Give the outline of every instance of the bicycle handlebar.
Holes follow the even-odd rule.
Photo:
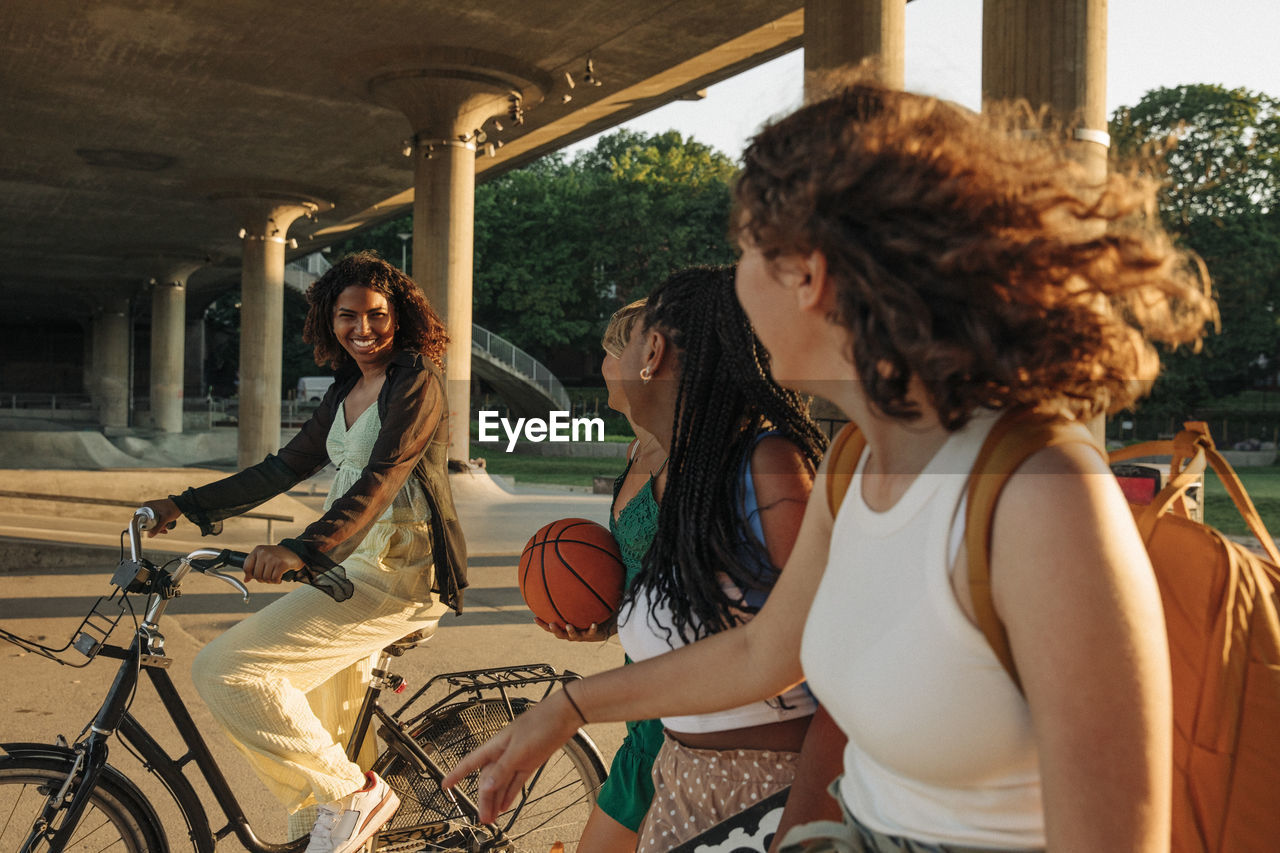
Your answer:
[[[187,570],[194,569],[228,583],[238,590],[247,603],[248,591],[243,582],[217,570],[225,566],[242,570],[248,554],[227,549],[199,549],[188,554],[184,562],[186,568],[180,568],[172,580],[178,584]],[[323,584],[319,582],[325,575],[314,575],[308,571],[291,571],[283,573],[281,581],[309,583],[339,601],[349,598],[352,592],[350,582],[342,575]],[[141,532],[156,527],[158,520],[153,510],[144,506],[135,511],[128,530],[133,561],[140,562],[142,555]]]
[[[214,559],[192,559],[194,569],[204,572],[224,566],[242,570],[248,557],[247,553],[223,548]],[[305,574],[299,571],[290,570],[285,572],[281,579],[285,582],[307,582]]]

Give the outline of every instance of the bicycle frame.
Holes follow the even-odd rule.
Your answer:
[[[185,817],[189,838],[198,853],[213,853],[218,841],[233,833],[249,853],[301,853],[308,838],[277,844],[259,839],[167,671],[173,660],[164,655],[164,636],[156,629],[159,619],[194,560],[219,556],[215,550],[192,552],[172,575],[141,559],[136,523],[130,528],[133,560],[122,564],[113,582],[122,588],[149,592],[147,613],[128,648],[96,641],[84,654],[121,660],[120,667],[86,735],[72,745],[6,744],[11,752],[36,752],[62,757],[74,762],[62,789],[48,798],[42,815],[44,826],[51,826],[61,811],[62,823],[49,842],[52,850],[61,850],[72,838],[97,783],[105,774],[136,789],[129,779],[108,764],[109,738],[116,733],[141,756],[145,767],[161,781]],[[401,655],[410,645],[393,644],[392,652],[383,651],[374,670],[347,747],[348,756],[356,755],[374,719],[380,721],[389,748],[416,764],[439,784],[447,772],[414,741],[411,728],[434,712],[496,693],[506,705],[511,719],[516,715],[508,689],[545,684],[548,693],[556,683],[579,677],[571,672],[558,673],[546,663],[442,674],[431,679],[391,714],[378,703],[382,690],[404,683],[387,671],[392,653]],[[183,755],[173,757],[127,709],[144,671],[187,750]],[[183,769],[193,761],[228,823],[214,832],[205,806]],[[478,805],[462,791],[444,791],[463,821],[481,827]],[[441,680],[455,687],[445,698],[404,719],[405,712]],[[501,844],[506,840],[499,828],[485,824],[493,843]],[[38,822],[24,848],[43,832]],[[135,569],[146,583],[133,583]]]
[[[296,853],[306,847],[306,837],[287,843],[266,842],[257,836],[167,671],[172,659],[153,653],[152,634],[141,628],[129,649],[106,645],[97,654],[123,661],[86,738],[76,747],[84,769],[62,827],[52,841],[54,850],[71,838],[89,794],[107,763],[109,736],[117,732],[143,759],[146,767],[160,779],[186,818],[189,836],[198,853],[213,853],[217,841],[233,833],[250,853]],[[573,676],[542,664],[442,674],[433,678],[394,712],[389,712],[377,702],[388,678],[385,652],[364,699],[346,752],[354,755],[374,718],[383,724],[388,746],[410,757],[438,782],[447,772],[412,739],[411,726],[432,710],[465,694],[478,696],[481,691],[494,690],[511,708],[508,689],[540,684],[551,686]],[[141,671],[145,673],[187,749],[182,756],[172,756],[123,706],[136,687]],[[182,769],[193,760],[228,822],[221,830],[212,830],[206,808]],[[406,721],[401,718],[405,710],[440,680],[460,686],[427,711]],[[480,827],[478,805],[460,790],[448,792],[461,817]],[[500,829],[487,825],[496,843],[502,841]]]

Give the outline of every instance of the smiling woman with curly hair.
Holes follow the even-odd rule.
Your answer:
[[[827,397],[845,412],[866,442],[856,466],[828,472],[829,454],[813,487],[818,496],[840,477],[849,489],[835,516],[827,499],[809,501],[797,542],[769,600],[751,622],[652,660],[573,683],[571,698],[550,698],[469,758],[446,781],[481,768],[482,819],[519,791],[518,783],[582,722],[708,712],[776,694],[804,678],[848,739],[836,793],[846,823],[825,833],[854,849],[879,851],[1076,850],[1167,851],[1170,842],[1171,710],[1169,659],[1160,600],[1149,561],[1123,495],[1082,421],[1132,402],[1150,386],[1160,367],[1153,343],[1195,344],[1216,315],[1201,264],[1179,251],[1146,212],[1154,210],[1154,186],[1118,173],[1093,186],[1054,135],[997,106],[982,117],[949,103],[865,84],[840,89],[762,130],[745,152],[733,227],[741,249],[736,292],[782,386]],[[1005,671],[979,628],[969,583],[964,504],[981,448],[997,424],[1034,406],[1069,440],[1037,449],[1010,477],[994,512],[989,543],[990,599],[1008,637],[1021,685]]]
[[[399,798],[381,778],[347,758],[341,739],[352,730],[371,655],[402,636],[433,627],[441,614],[434,597],[460,611],[466,564],[465,547],[447,476],[448,419],[441,364],[448,339],[444,327],[411,278],[372,253],[357,253],[338,260],[309,290],[304,339],[314,345],[316,362],[337,368],[338,377],[300,432],[278,453],[230,477],[148,504],[160,520],[159,532],[183,515],[207,534],[218,532],[222,520],[246,512],[332,464],[337,467],[323,514],[295,538],[254,547],[244,564],[245,578],[278,585],[290,571],[310,580],[211,641],[194,660],[193,679],[206,704],[290,814],[290,838],[311,834],[307,853],[346,853],[359,847],[393,815]]]

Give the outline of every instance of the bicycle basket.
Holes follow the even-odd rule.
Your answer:
[[[438,842],[455,834],[472,832],[476,829],[460,814],[457,807],[441,790],[436,779],[420,772],[418,762],[402,752],[394,737],[383,737],[391,746],[375,769],[401,796],[401,805],[392,820],[382,831],[382,839],[389,843],[416,841]],[[507,725],[511,719],[505,702],[491,700],[450,706],[420,719],[412,731],[413,739],[441,768],[448,769]],[[460,783],[459,789],[474,799],[477,794],[477,777],[473,776]],[[519,714],[531,703],[526,700],[513,700],[513,709]]]

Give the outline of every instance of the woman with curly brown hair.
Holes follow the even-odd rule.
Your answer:
[[[810,500],[796,545],[771,597],[753,621],[665,656],[575,683],[564,699],[551,698],[466,761],[448,780],[482,767],[482,817],[510,798],[521,780],[583,721],[704,712],[775,694],[804,678],[848,738],[842,779],[834,789],[847,817],[842,849],[886,851],[1025,850],[1168,850],[1171,781],[1171,697],[1161,606],[1149,561],[1117,484],[1098,449],[1074,442],[1037,451],[1012,476],[994,513],[989,559],[994,607],[1008,634],[1022,689],[1005,673],[977,626],[964,546],[965,492],[980,447],[1001,414],[1035,405],[1079,421],[1128,405],[1154,381],[1159,362],[1151,341],[1192,344],[1215,314],[1201,270],[1143,217],[1154,190],[1120,174],[1086,187],[1082,170],[1045,136],[932,99],[859,84],[839,91],[764,129],[746,151],[734,224],[741,250],[737,296],[770,354],[772,375],[784,386],[829,397],[857,424],[867,442],[836,518],[825,500]],[[827,492],[827,458],[813,491]]]
[[[447,339],[444,326],[411,279],[373,254],[345,256],[310,287],[304,339],[315,347],[316,363],[336,367],[339,376],[301,431],[276,455],[225,479],[147,504],[157,513],[161,533],[181,515],[198,525],[205,535],[218,532],[222,519],[243,513],[335,463],[337,469],[322,516],[296,538],[254,547],[244,565],[245,579],[277,584],[291,571],[312,580],[239,623],[207,645],[196,658],[192,676],[203,699],[267,785],[289,810],[291,838],[310,833],[309,853],[357,850],[394,812],[399,800],[382,779],[346,758],[343,742],[352,727],[373,655],[388,644],[439,620],[432,595],[459,611],[465,579],[465,547],[447,479],[447,412],[441,365]]]

